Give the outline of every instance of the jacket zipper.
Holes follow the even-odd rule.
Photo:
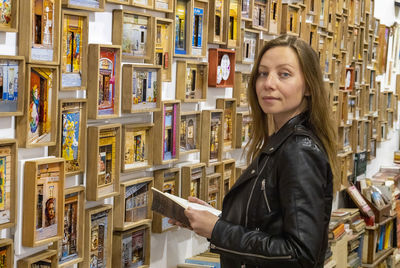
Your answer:
[[[268,210],[268,212],[272,212],[271,211],[268,199],[266,194],[265,183],[265,178],[262,182],[261,189],[263,193],[264,199],[266,203]]]
[[[255,257],[263,259],[271,260],[272,259],[290,259],[293,257],[289,255],[285,256],[276,256],[270,257],[272,256],[266,256],[257,254],[238,252],[239,251],[230,250],[218,247],[213,244],[210,244],[211,249],[215,249],[238,255],[240,255],[250,257]]]

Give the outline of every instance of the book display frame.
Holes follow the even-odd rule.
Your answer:
[[[221,194],[222,192],[221,198],[221,202],[233,185],[236,177],[235,172],[236,171],[235,166],[236,166],[235,159],[232,158],[223,160],[221,165],[216,166],[216,172],[222,174],[221,189]],[[221,206],[222,208],[222,203]]]
[[[140,0],[129,0],[129,5],[136,7],[143,8],[151,10],[154,8],[154,1],[152,0],[144,0],[146,1]]]
[[[6,62],[3,64],[8,64],[14,61],[18,64],[18,76],[16,82],[15,72],[10,70],[15,70],[9,65],[4,66],[0,67],[2,71],[1,77],[3,84],[3,91],[0,102],[0,106],[2,107],[6,105],[8,101],[15,102],[15,97],[16,99],[15,111],[7,111],[8,109],[4,111],[0,110],[0,117],[13,116],[22,116],[24,112],[25,85],[25,76],[26,78],[25,69],[25,58],[22,56],[6,56],[0,55],[0,62]],[[8,90],[4,90],[4,85],[10,85],[10,81],[9,83],[8,80],[12,80],[14,82],[11,82],[12,86],[8,86]],[[8,79],[9,75],[11,77],[14,76],[14,79]],[[7,75],[4,74],[7,69]],[[13,105],[11,103],[6,106]],[[15,89],[15,84],[17,86]],[[4,92],[7,91],[7,93]]]
[[[210,1],[209,4],[208,39],[208,43],[224,45],[226,44],[226,35],[224,34],[226,30],[225,19],[224,20],[225,14],[225,1],[223,0],[217,0],[215,1]]]
[[[0,23],[0,32],[18,32],[19,20],[19,1],[17,0],[9,0],[8,4],[9,3],[11,3],[11,7],[7,11],[7,15],[2,15],[2,20]],[[2,8],[2,14],[5,14],[4,10],[6,10],[6,8]],[[10,19],[9,20],[9,21],[6,20]],[[4,2],[3,5],[5,4]]]
[[[67,90],[84,90],[87,88],[88,76],[87,72],[88,58],[88,38],[89,14],[85,12],[80,12],[62,9],[60,47],[61,52],[60,61],[60,91]],[[72,21],[78,25],[75,25],[70,26],[66,21],[68,17],[76,17],[77,21]],[[75,72],[75,68],[80,69]]]
[[[135,0],[106,0],[107,3],[117,4],[126,5],[133,5],[133,1]],[[146,8],[145,6],[144,8]]]
[[[180,125],[180,155],[191,153],[200,152],[200,148],[201,118],[201,111],[194,111],[192,112],[181,112]],[[191,123],[191,119],[196,122]]]
[[[0,240],[0,254],[2,258],[2,264],[6,265],[4,266],[7,267],[13,267],[14,263],[14,243],[12,239],[7,238],[3,238],[1,239]],[[4,263],[4,259],[5,257],[5,261]]]
[[[236,126],[235,130],[236,132],[235,136],[236,136],[234,147],[237,149],[245,148],[243,147],[248,143],[251,133],[251,122],[252,124],[250,113],[249,111],[245,111],[241,112],[237,112],[236,119]]]
[[[237,106],[235,98],[217,98],[216,103],[216,109],[222,109],[224,114],[223,127],[223,151],[227,151],[235,148],[236,140],[236,114],[236,106]]]
[[[30,0],[25,4],[20,6],[20,17],[26,19],[25,23],[19,23],[19,32],[24,34],[19,34],[18,50],[20,55],[25,57],[27,63],[31,63],[51,65],[59,65],[60,59],[60,44],[61,22],[61,1],[47,0],[47,4],[49,2],[53,4],[53,12],[48,11],[49,6],[46,6],[46,12],[44,6],[37,8],[34,4],[35,0]],[[34,21],[42,23],[40,26],[34,27]],[[42,11],[36,15],[33,14],[33,10]],[[33,32],[40,29],[40,33]],[[46,3],[40,2],[44,5]],[[38,17],[41,19],[34,19]]]
[[[261,43],[257,41],[260,40],[260,31],[256,30],[249,29],[243,28],[245,29],[241,29],[241,44],[238,48],[237,51],[238,53],[236,58],[236,62],[243,64],[254,64],[254,62],[261,48]]]
[[[225,0],[225,21],[226,29],[225,33],[226,45],[227,48],[232,48],[237,49],[241,47],[240,40],[241,42],[241,0]]]
[[[192,23],[192,29],[190,55],[197,58],[205,58],[207,54],[208,32],[208,22],[209,2],[206,0],[193,0]]]
[[[200,147],[200,161],[204,163],[208,166],[213,162],[217,162],[222,160],[223,149],[224,147],[222,142],[223,140],[223,109],[216,109],[214,110],[202,110],[202,129],[201,133],[202,141]],[[216,157],[211,158],[211,154]],[[212,120],[214,116],[214,121]]]
[[[91,263],[98,261],[98,255],[105,256],[106,260],[105,267],[111,267],[112,247],[113,213],[112,205],[107,204],[103,204],[95,207],[89,208],[85,210],[85,226],[88,229],[85,231],[84,248],[84,257],[83,262],[79,263],[79,267],[84,268],[89,268]],[[102,250],[106,252],[100,252],[103,254],[99,254],[99,250]],[[104,242],[104,238],[106,238],[105,244]],[[98,245],[102,243],[102,247]],[[92,217],[94,218],[92,223]],[[96,249],[97,251],[97,257],[96,254]]]
[[[24,168],[24,178],[23,201],[24,212],[22,222],[22,246],[35,247],[57,241],[62,238],[63,234],[64,220],[64,185],[65,175],[64,171],[65,161],[63,158],[42,158],[44,159],[26,161]],[[43,180],[41,175],[49,175]],[[48,198],[43,206],[45,197],[49,197]],[[47,167],[46,171],[40,167]],[[55,179],[58,172],[58,180]],[[54,176],[50,174],[55,173]],[[37,176],[41,178],[38,180]]]
[[[233,88],[233,96],[237,101],[238,108],[239,107],[249,107],[247,95],[247,91],[250,81],[251,73],[245,72],[235,72],[235,84]]]
[[[193,0],[174,0],[174,5],[173,18],[175,19],[174,42],[174,57],[190,57],[191,53],[193,37]]]
[[[154,0],[154,9],[155,11],[159,11],[164,12],[168,14],[169,13],[173,13],[174,9],[173,11],[174,4],[174,0]]]
[[[236,51],[228,49],[214,48],[210,48],[208,58],[209,65],[208,84],[209,87],[217,87],[221,88],[232,87],[234,86],[235,66],[235,59]]]
[[[126,181],[125,181],[120,184],[121,195],[116,196],[114,199],[114,217],[113,221],[114,225],[114,230],[119,231],[125,231],[129,229],[137,227],[144,224],[151,224],[153,217],[153,213],[151,209],[152,197],[152,193],[151,189],[154,184],[154,177],[143,177]],[[139,220],[134,218],[139,216]],[[130,218],[134,221],[129,221]]]
[[[153,129],[154,125],[153,123],[143,123],[141,124],[126,124],[122,125],[122,149],[121,161],[122,172],[128,172],[142,170],[146,169],[151,167],[153,163],[153,145],[152,143],[154,135]],[[143,144],[143,134],[144,136],[144,147]],[[133,132],[133,133],[128,135],[128,132]],[[142,148],[138,147],[140,144]]]
[[[281,29],[281,33],[285,35],[285,33],[290,35],[299,36],[300,34],[300,22],[299,18],[300,12],[300,7],[296,5],[283,3],[282,6],[282,12]]]
[[[49,146],[48,150],[50,155],[54,155],[58,157],[63,157],[65,160],[65,172],[67,176],[74,175],[85,172],[86,158],[86,148],[87,114],[87,99],[61,99],[59,102],[59,116],[57,128],[57,141],[55,146]]]
[[[153,65],[124,64],[122,68],[122,112],[127,113],[138,113],[159,111],[161,107],[162,92],[161,67]],[[147,101],[142,101],[144,97]]]
[[[181,174],[181,168],[176,168],[163,169],[154,171],[154,188],[155,188],[163,192],[167,192],[176,196],[180,197],[179,189],[181,188],[180,180]],[[168,221],[169,218],[162,215],[158,213],[153,213],[152,226],[152,233],[162,233],[168,231],[177,229],[177,226],[169,224]]]
[[[99,4],[99,7],[92,7],[89,5],[80,5],[77,3],[83,2],[80,0],[62,0],[62,6],[63,8],[67,8],[83,10],[98,12],[104,12],[105,0],[98,0]]]
[[[48,265],[48,260],[50,260],[50,266],[51,264],[50,268],[54,268],[58,267],[57,257],[58,253],[57,250],[54,250],[48,249],[43,251],[42,251],[32,255],[19,260],[18,259],[17,266],[19,268],[28,268],[35,267],[32,265],[38,265],[37,262],[45,261],[46,260],[45,264]],[[49,267],[49,266],[45,266],[48,267]]]
[[[59,71],[58,66],[27,64],[26,67],[25,92],[24,103],[26,114],[21,117],[17,117],[17,129],[16,134],[19,147],[30,148],[36,147],[51,146],[56,144],[58,101]],[[45,138],[47,139],[43,142],[39,142]],[[44,111],[40,108],[47,107]],[[50,135],[48,139],[45,136]]]
[[[241,20],[245,22],[250,22],[252,21],[253,13],[253,1],[251,0],[242,0],[241,3]]]
[[[161,66],[161,77],[162,81],[166,82],[170,82],[172,78],[172,58],[174,54],[174,42],[173,38],[174,30],[174,21],[170,19],[154,17],[155,21],[154,23],[155,27],[154,36],[155,34],[154,41],[155,46],[154,53],[154,65]]]
[[[186,199],[190,196],[196,197],[204,201],[206,191],[205,187],[206,169],[206,163],[199,163],[189,164],[181,167],[182,171],[181,186],[181,197]]]
[[[252,18],[251,27],[254,29],[261,31],[268,32],[269,28],[269,24],[270,8],[268,1],[252,0],[253,4]]]
[[[181,100],[183,102],[196,102],[206,101],[207,97],[208,81],[209,66],[207,62],[189,61],[181,61],[177,61],[176,77],[177,81],[181,81],[176,85],[176,98]]]
[[[121,125],[120,123],[95,126],[90,126],[87,131],[88,139],[87,148],[91,148],[87,153],[87,168],[86,185],[87,189],[86,194],[86,199],[89,201],[97,201],[106,198],[118,195],[120,191],[119,187],[121,150]]]
[[[268,34],[277,35],[279,35],[281,26],[281,20],[280,18],[282,14],[282,0],[270,0],[270,4],[268,20],[269,20],[268,25]]]
[[[222,207],[222,192],[223,178],[221,173],[216,172],[216,173],[206,175],[205,180],[205,197],[204,201],[205,201],[213,207],[220,210]]]

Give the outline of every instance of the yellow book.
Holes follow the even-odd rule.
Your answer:
[[[393,221],[391,221],[387,224],[386,229],[384,243],[384,249],[386,249],[390,247],[391,239],[390,240],[391,236],[391,232],[393,227]]]

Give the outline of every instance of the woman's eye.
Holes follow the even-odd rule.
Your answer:
[[[282,72],[281,74],[280,72],[280,77],[285,78],[291,77],[289,76],[291,75],[287,72]]]
[[[264,78],[268,76],[268,73],[266,72],[259,72],[258,75],[258,77],[264,77]]]

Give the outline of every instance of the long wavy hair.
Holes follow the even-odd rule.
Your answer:
[[[305,82],[305,86],[311,96],[306,96],[307,100],[307,108],[309,115],[309,124],[312,130],[322,143],[327,154],[334,177],[334,189],[338,191],[339,185],[337,150],[337,142],[335,124],[329,108],[328,92],[324,85],[322,73],[317,53],[304,41],[296,37],[287,35],[282,35],[268,42],[260,51],[253,67],[249,84],[248,95],[253,128],[253,133],[247,145],[247,161],[250,162],[256,157],[267,143],[273,127],[271,117],[271,115],[264,113],[258,102],[256,91],[256,82],[258,75],[258,71],[261,59],[268,50],[275,47],[290,47],[297,54]]]

